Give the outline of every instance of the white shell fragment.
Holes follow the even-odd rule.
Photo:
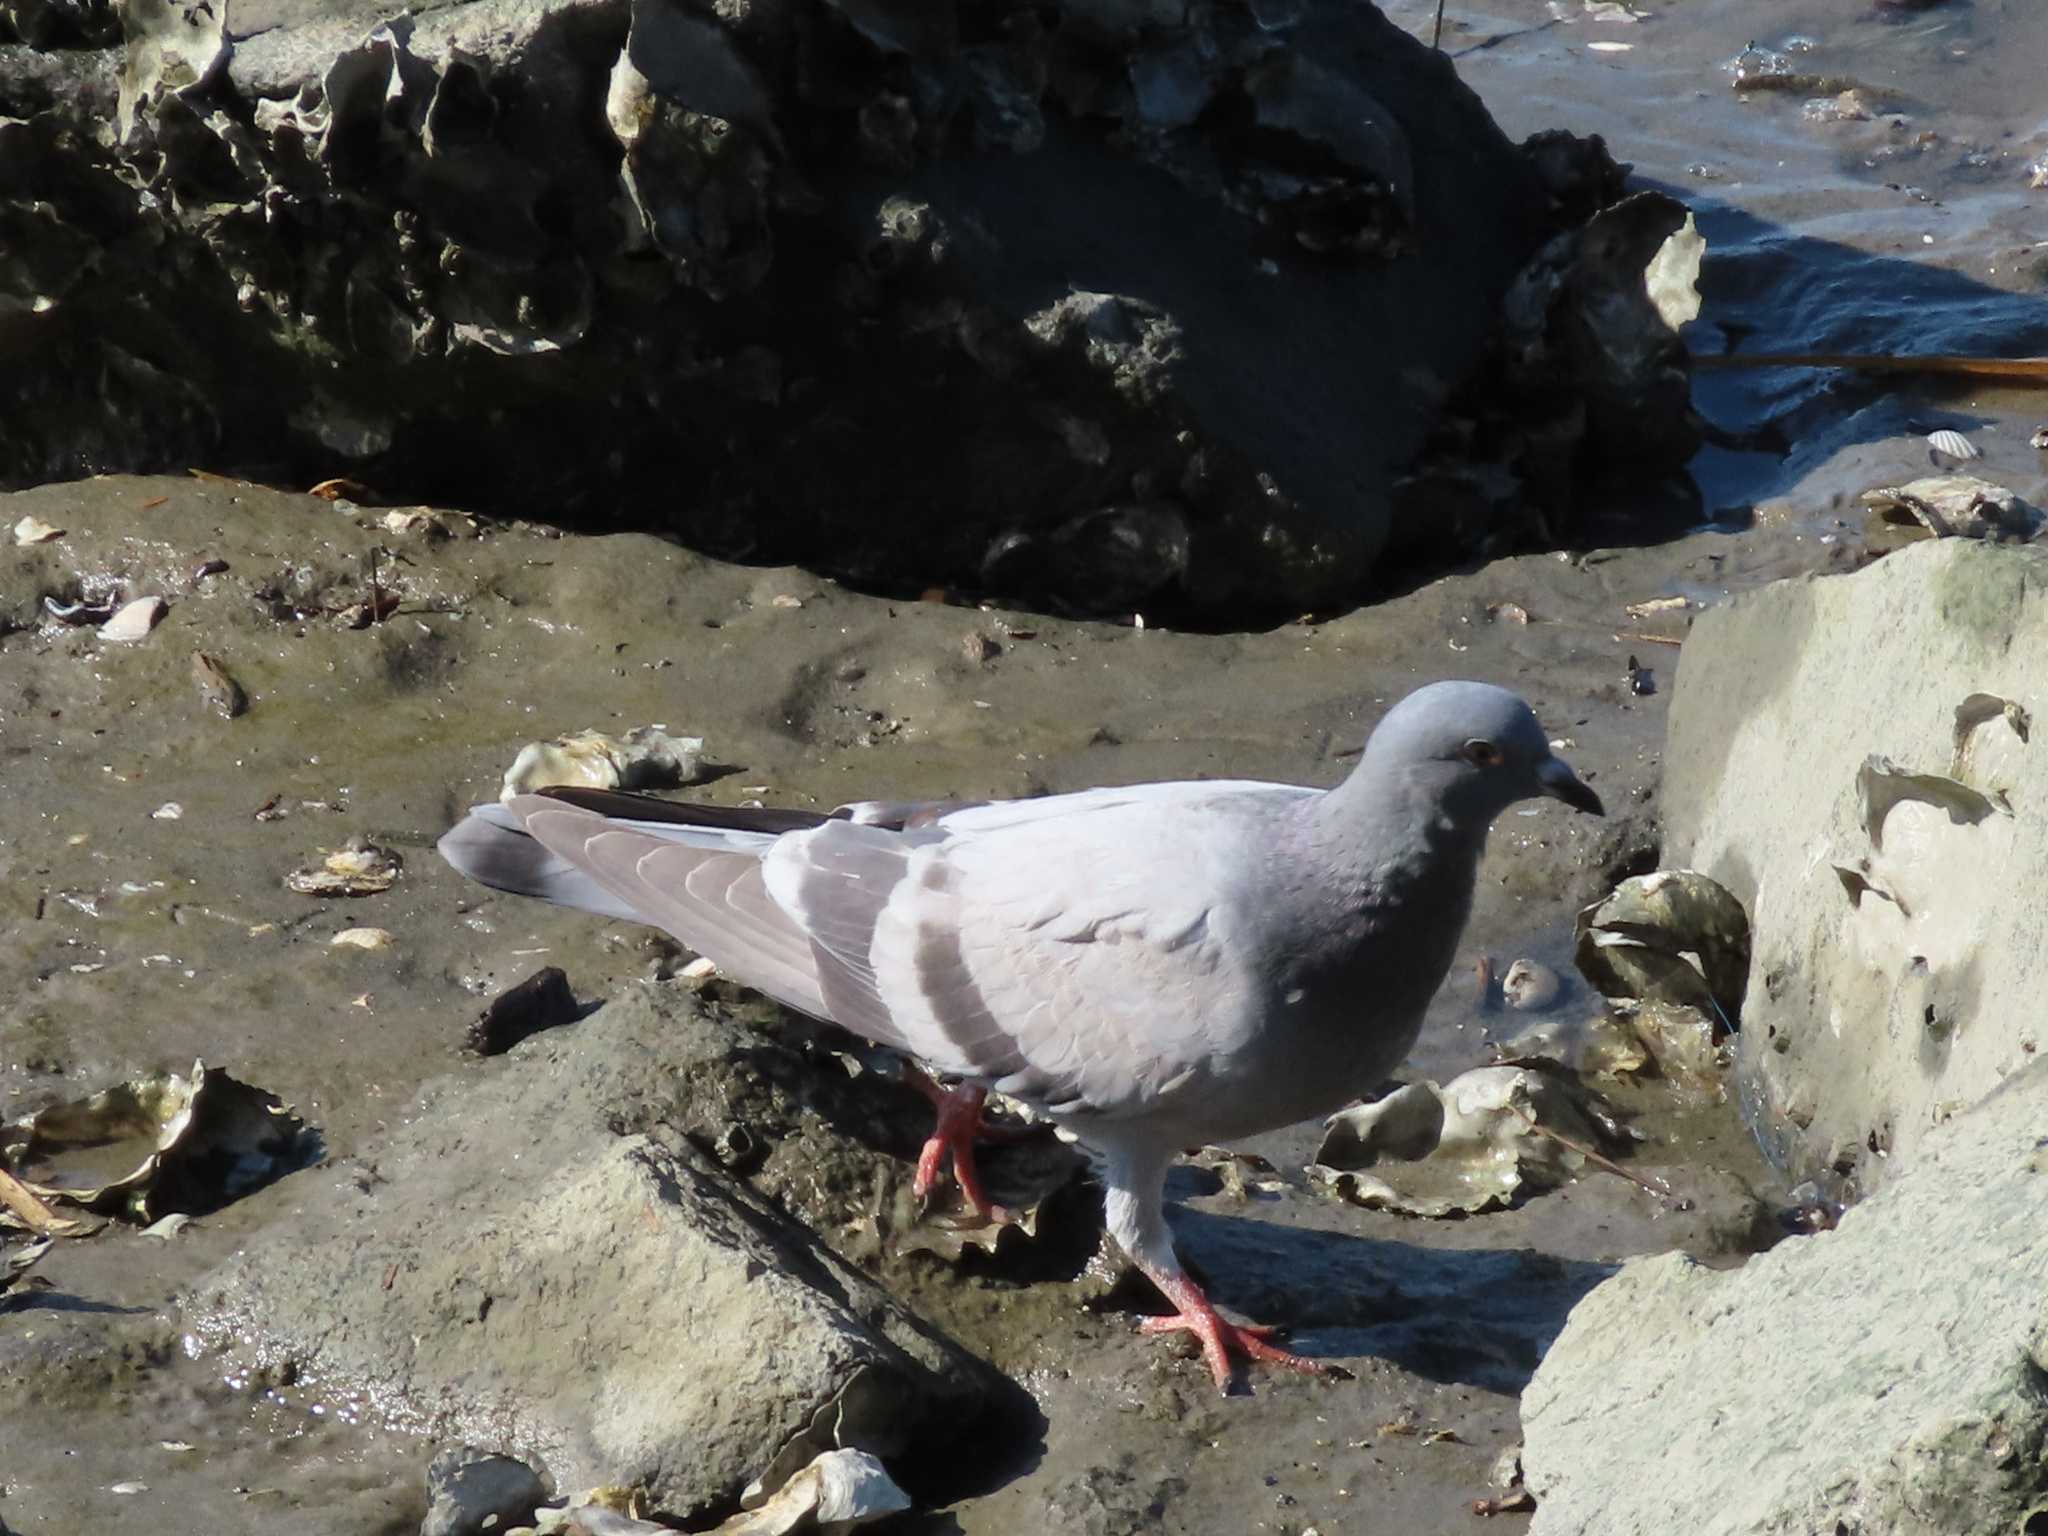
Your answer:
[[[822,1453],[770,1495],[763,1495],[757,1482],[742,1494],[743,1511],[713,1529],[712,1536],[784,1536],[790,1532],[814,1527],[840,1533],[912,1507],[910,1498],[891,1478],[880,1460],[867,1451],[842,1448]]]
[[[58,528],[32,516],[24,516],[13,527],[14,541],[19,546],[26,546],[53,541],[63,536],[66,530]]]
[[[673,737],[657,725],[633,729],[621,740],[592,729],[523,747],[503,779],[500,799],[505,801],[547,786],[572,786],[605,789],[671,787],[696,782],[703,770],[703,738]]]
[[[339,931],[330,940],[330,947],[351,947],[364,950],[379,950],[389,947],[394,941],[394,936],[387,930],[374,927],[358,927]]]
[[[450,530],[438,519],[422,509],[399,509],[385,512],[377,524],[386,531],[397,535],[417,535],[432,541],[439,541],[450,537]]]
[[[121,606],[97,630],[103,640],[130,644],[145,638],[168,610],[168,605],[162,597],[153,595],[135,599]]]
[[[1974,460],[1981,456],[1980,450],[1967,438],[1960,433],[1949,429],[1942,429],[1927,434],[1927,441],[1930,448],[1934,453],[1959,462]]]
[[[1405,1085],[1377,1102],[1342,1111],[1325,1122],[1327,1132],[1307,1173],[1313,1185],[1352,1203],[1432,1218],[1475,1213],[1508,1205],[1520,1193],[1552,1188],[1575,1177],[1585,1157],[1566,1141],[1589,1147],[1607,1133],[1612,1119],[1591,1094],[1552,1074],[1510,1064],[1468,1071],[1442,1087],[1427,1081]]]
[[[2048,451],[2048,426],[2038,427],[2029,437],[2029,446],[2037,450]]]
[[[165,820],[177,820],[182,818],[183,814],[182,805],[174,801],[164,803],[151,812],[152,819]]]
[[[1682,226],[1665,240],[1644,271],[1643,279],[1647,295],[1664,323],[1675,332],[1698,317],[1702,301],[1696,285],[1707,244],[1699,233],[1693,216],[1689,211]]]
[[[1508,1007],[1521,1011],[1540,1011],[1549,1007],[1557,1001],[1562,991],[1562,980],[1555,971],[1540,962],[1526,958],[1515,960],[1508,968],[1501,983],[1503,997]]]

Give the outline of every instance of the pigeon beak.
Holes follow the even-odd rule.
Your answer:
[[[1604,816],[1604,806],[1596,793],[1576,777],[1569,765],[1555,757],[1550,757],[1538,768],[1536,776],[1543,793],[1560,800],[1577,810],[1597,816]]]

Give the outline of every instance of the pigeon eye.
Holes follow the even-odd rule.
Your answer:
[[[1484,739],[1472,739],[1465,743],[1460,753],[1467,761],[1481,768],[1491,768],[1499,766],[1504,759],[1500,749],[1493,743]]]

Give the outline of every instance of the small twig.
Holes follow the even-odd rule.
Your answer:
[[[1657,635],[1644,632],[1626,631],[1617,631],[1614,636],[1617,642],[1630,641],[1679,647],[1685,643],[1684,638]]]
[[[1445,0],[1438,0],[1435,18],[1435,23],[1432,41],[1432,48],[1440,51],[1442,29],[1445,6]]]
[[[1531,1130],[1548,1137],[1600,1167],[1620,1177],[1668,1203],[1676,1210],[1689,1210],[1692,1205],[1690,1199],[1678,1196],[1660,1179],[1645,1178],[1624,1167],[1595,1149],[1538,1122],[1532,1114],[1518,1105],[1510,1104],[1509,1108],[1526,1122]]]
[[[2048,357],[2004,359],[1949,355],[1924,356],[1836,354],[1731,354],[1696,355],[1691,361],[1695,370],[1714,371],[1784,368],[1823,368],[1887,374],[1933,374],[1996,378],[2012,381],[2048,383]]]
[[[0,1169],[0,1203],[15,1213],[30,1230],[40,1236],[76,1236],[91,1225],[76,1219],[61,1216],[27,1186],[4,1169]]]
[[[1500,1005],[1501,997],[1493,956],[1482,954],[1476,963],[1475,972],[1479,994],[1479,1004],[1482,1010],[1494,1010]]]

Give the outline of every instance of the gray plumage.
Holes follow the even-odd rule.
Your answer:
[[[791,1006],[912,1054],[938,1073],[986,1085],[1034,1105],[1104,1156],[1111,1232],[1154,1278],[1182,1284],[1160,1209],[1164,1169],[1180,1146],[1252,1134],[1332,1111],[1380,1081],[1410,1051],[1467,917],[1487,828],[1510,803],[1547,794],[1597,814],[1600,803],[1551,752],[1533,713],[1511,692],[1478,683],[1440,683],[1412,693],[1384,717],[1345,782],[1328,791],[1261,782],[1174,782],[970,806],[869,805],[816,819],[784,813],[786,830],[751,830],[730,812],[719,826],[619,817],[543,795],[478,808],[439,845],[450,864],[487,884],[661,927],[732,975]]]

